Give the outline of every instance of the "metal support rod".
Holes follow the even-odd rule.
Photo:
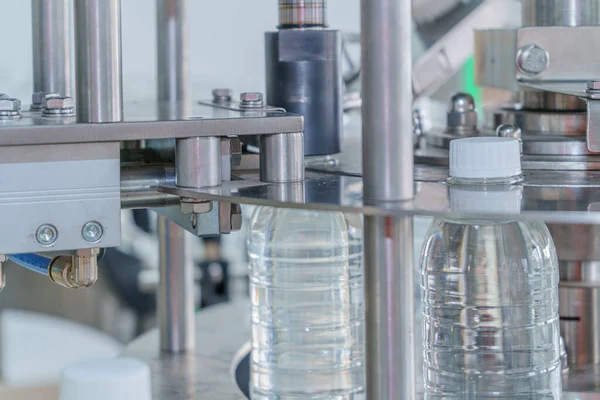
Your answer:
[[[33,92],[58,93],[63,96],[73,96],[73,70],[70,38],[72,31],[72,21],[70,13],[70,0],[32,0],[33,79]]]
[[[361,39],[363,115],[363,178],[365,203],[381,204],[410,200],[414,197],[412,122],[411,0],[361,0]],[[367,398],[371,400],[416,399],[414,293],[412,218],[402,217],[365,217],[365,262]]]
[[[194,320],[193,265],[187,257],[184,230],[159,214],[158,219],[158,231],[160,251],[160,275],[157,313],[159,318],[161,350],[172,353],[193,351],[195,344]],[[157,35],[158,97],[160,105],[159,110],[161,117],[175,119],[188,114],[191,106],[188,68],[187,19],[186,8],[187,0],[157,0]],[[220,142],[218,138],[219,157],[220,161]]]
[[[158,93],[158,99],[161,104],[160,112],[162,118],[180,118],[188,115],[191,107],[191,102],[189,72],[189,55],[187,11],[187,0],[157,0],[157,39]]]
[[[194,285],[193,266],[186,256],[186,249],[185,232],[182,228],[159,215],[158,220],[158,231],[160,251],[160,258],[159,262],[160,276],[158,294],[157,315],[159,322],[161,350],[170,353],[179,353],[193,350],[195,345],[194,314]]]
[[[116,122],[123,120],[122,85],[121,41],[121,29],[120,0],[75,0],[75,20],[77,95],[77,119],[82,122],[95,123]]]

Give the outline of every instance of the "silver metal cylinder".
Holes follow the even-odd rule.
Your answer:
[[[159,114],[162,119],[175,119],[189,116],[191,108],[189,69],[189,31],[187,17],[187,0],[157,0],[157,43],[158,89]]]
[[[326,14],[326,0],[279,0],[279,29],[293,28],[322,27],[327,25]]]
[[[414,197],[412,118],[412,72],[411,43],[412,39],[411,0],[361,0],[361,26],[363,157],[363,191],[365,202],[370,204],[403,201]],[[412,218],[365,217],[365,269],[367,398],[371,400],[416,399],[414,286]]]
[[[362,62],[362,85],[363,162],[364,193],[366,201],[398,201],[410,199],[414,196],[413,181],[412,100],[412,88],[411,33],[411,0],[361,0],[361,14],[362,26],[361,36]]]
[[[198,188],[219,186],[222,182],[222,173],[221,142],[219,137],[194,137],[196,138],[176,139],[176,185],[185,188]]]
[[[158,231],[160,251],[159,267],[160,273],[160,281],[157,299],[157,315],[159,323],[161,350],[170,353],[178,353],[192,351],[195,346],[194,315],[194,274],[193,265],[186,255],[186,243],[185,232],[182,228],[159,215],[158,220]]]
[[[70,10],[70,0],[32,0],[32,29],[33,51],[33,93],[41,92],[58,93],[64,96],[73,96],[73,62],[71,48],[72,20]]]
[[[523,27],[533,26],[591,26],[600,24],[600,3],[596,0],[522,0],[522,11]]]
[[[416,387],[414,296],[413,241],[413,220],[409,217],[366,217],[364,226],[365,252],[366,328],[367,345],[366,349],[367,398],[376,400],[399,399],[416,399]]]
[[[300,182],[304,180],[304,138],[302,133],[296,133],[292,134],[286,134],[264,135],[260,137],[260,179],[264,182],[280,183],[293,182]]]
[[[75,0],[75,28],[77,92],[77,115],[79,122],[100,123],[121,121],[123,117],[122,88],[121,34],[120,0]]]
[[[587,364],[600,364],[600,261],[587,261],[585,262],[560,262],[561,280],[559,290],[559,311],[561,322],[561,333],[564,339],[569,365],[574,366],[579,366]]]

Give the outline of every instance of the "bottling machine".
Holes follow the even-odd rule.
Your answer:
[[[240,230],[243,204],[306,208],[364,214],[367,391],[369,400],[418,398],[419,332],[415,325],[414,304],[413,219],[414,215],[543,220],[549,224],[561,261],[560,312],[565,354],[563,381],[564,399],[600,399],[600,331],[598,295],[600,286],[600,172],[600,65],[594,49],[600,45],[600,2],[596,0],[522,0],[521,27],[498,29],[513,16],[506,14],[503,1],[440,2],[454,8],[452,28],[441,33],[420,6],[413,26],[412,0],[361,0],[361,99],[362,143],[342,140],[344,107],[341,33],[327,26],[325,0],[279,0],[279,26],[265,35],[266,99],[261,92],[240,94],[239,101],[229,89],[215,89],[208,100],[189,98],[186,0],[157,0],[158,102],[124,104],[122,93],[120,0],[74,0],[74,55],[71,51],[69,0],[33,0],[34,80],[30,107],[9,95],[0,95],[0,217],[8,229],[0,231],[0,258],[47,275],[52,281],[67,288],[84,288],[96,282],[100,249],[120,246],[120,210],[148,208],[159,213],[160,275],[158,310],[159,329],[133,342],[125,353],[146,360],[151,367],[154,398],[242,398],[248,382],[249,316],[247,303],[218,306],[194,316],[192,269],[186,259],[184,230],[203,237]],[[446,182],[449,142],[458,137],[499,134],[521,140],[525,175],[520,214],[452,215]],[[424,131],[412,111],[413,98],[429,94],[473,51],[478,85],[513,92],[510,103],[490,105],[478,113],[474,98],[464,93],[450,98],[447,125]],[[418,60],[410,56],[415,34],[428,44]]]

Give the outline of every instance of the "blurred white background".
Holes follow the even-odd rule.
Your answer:
[[[190,26],[190,67],[194,98],[208,98],[213,87],[231,87],[238,93],[242,91],[264,91],[264,32],[275,29],[278,21],[277,0],[188,0],[188,7]],[[125,100],[153,100],[156,95],[156,0],[122,0],[123,76]],[[32,90],[31,9],[31,0],[1,0],[3,7],[0,16],[0,29],[3,45],[2,56],[0,60],[0,91],[21,99],[24,103],[29,104]],[[330,27],[356,33],[359,29],[359,0],[328,0]]]

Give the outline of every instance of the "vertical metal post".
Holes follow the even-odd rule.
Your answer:
[[[159,322],[161,350],[172,353],[178,353],[193,350],[195,345],[194,322],[194,285],[193,266],[186,256],[186,250],[185,231],[177,225],[159,215],[158,222],[159,248],[160,256],[159,261],[160,277],[158,294],[157,315]]]
[[[116,122],[122,120],[123,107],[122,96],[121,30],[120,0],[75,0],[75,26],[77,99],[77,116],[79,121],[94,123]]]
[[[189,114],[191,103],[189,72],[189,54],[187,11],[187,0],[157,0],[157,55],[158,77],[158,99],[160,103],[160,113],[162,118],[169,119],[180,118]]]
[[[33,79],[33,92],[58,93],[63,96],[73,96],[72,56],[70,42],[72,27],[70,11],[70,0],[32,0]]]
[[[412,119],[411,0],[361,0],[361,25],[363,121],[363,173],[365,202],[375,204],[410,200],[414,197]],[[367,346],[366,352],[367,398],[371,400],[416,399],[414,316],[413,223],[411,218],[365,217],[365,271]]]
[[[191,351],[195,348],[194,314],[194,289],[193,264],[188,261],[183,229],[159,215],[158,220],[158,231],[160,251],[160,277],[157,313],[160,322],[159,327],[160,332],[161,350],[172,353]],[[157,0],[157,50],[159,114],[161,118],[176,119],[188,113],[191,106],[189,77],[188,72],[187,16],[186,11],[187,0]]]

